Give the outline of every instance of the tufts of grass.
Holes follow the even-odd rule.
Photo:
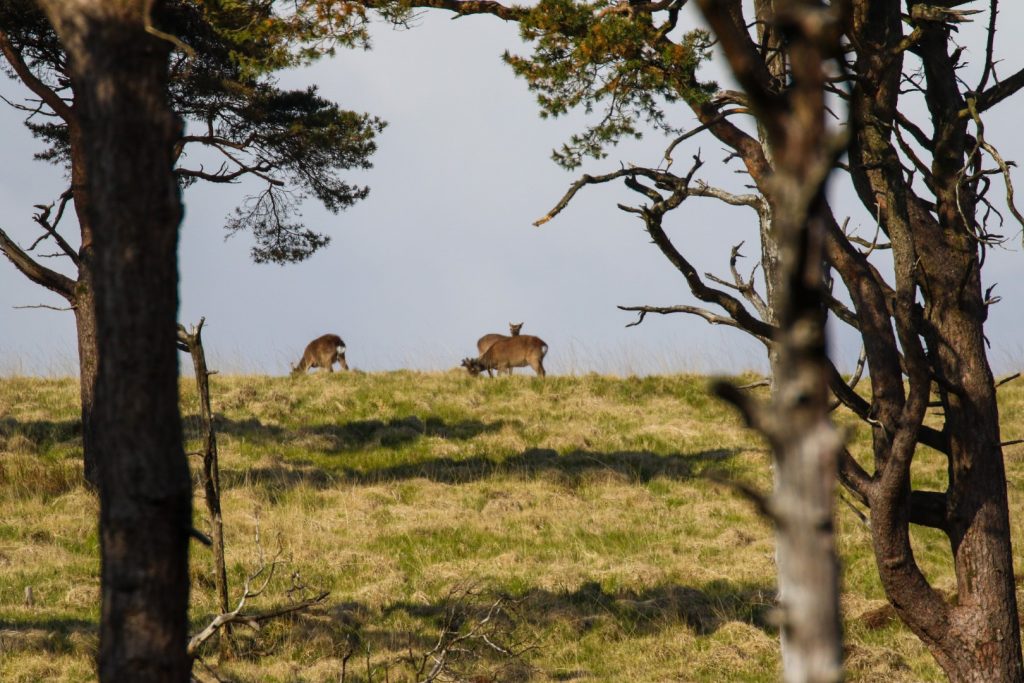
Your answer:
[[[462,372],[323,373],[296,379],[215,375],[212,379],[221,458],[229,580],[235,592],[263,558],[276,554],[285,563],[254,610],[285,603],[297,583],[332,591],[326,606],[267,624],[258,634],[240,630],[237,658],[218,663],[212,647],[206,656],[224,679],[242,681],[338,681],[344,663],[349,681],[415,680],[408,653],[426,653],[439,637],[455,591],[502,596],[515,608],[506,625],[518,642],[533,644],[511,663],[491,654],[475,654],[475,675],[503,681],[773,681],[779,679],[778,632],[771,622],[775,581],[773,530],[730,487],[717,482],[735,479],[765,491],[773,486],[766,448],[726,406],[707,395],[707,378],[683,375],[621,379],[603,376],[470,378]],[[81,484],[77,387],[73,380],[0,380],[0,680],[94,681],[98,584],[97,501]],[[942,675],[917,639],[893,619],[878,581],[867,528],[842,504],[837,510],[848,681],[939,681]],[[215,612],[210,553],[196,544],[191,557],[193,630],[203,627]],[[947,545],[938,533],[914,530],[913,544],[925,572],[943,590],[954,586]],[[1005,440],[1024,438],[1024,381],[1000,388]],[[1012,516],[1024,512],[1024,444],[1006,448]],[[916,461],[915,484],[942,488],[946,477],[942,460],[924,451]],[[189,450],[199,447],[193,382],[182,380],[182,409]],[[838,416],[852,428],[850,450],[869,465],[870,434],[849,416]],[[1024,540],[1015,533],[1015,562],[1024,568]],[[480,603],[469,602],[465,619],[479,615]],[[207,528],[201,506],[197,505],[196,527]],[[24,604],[27,587],[33,588],[34,604]]]

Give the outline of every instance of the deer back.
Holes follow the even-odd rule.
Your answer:
[[[346,347],[342,339],[337,334],[325,334],[311,341],[306,347],[299,363],[296,367],[296,371],[304,371],[312,367],[330,368],[334,362],[340,362],[343,368],[347,370],[347,364],[344,356]]]
[[[496,367],[500,365],[519,366],[525,365],[532,361],[542,360],[547,351],[548,347],[546,343],[538,337],[530,335],[518,335],[520,336],[508,337],[494,342],[491,346],[479,359],[482,365],[486,367]]]

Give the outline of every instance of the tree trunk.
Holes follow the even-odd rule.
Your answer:
[[[188,542],[191,520],[190,480],[184,454],[178,402],[178,367],[175,347],[177,300],[177,239],[182,207],[173,174],[172,150],[181,128],[166,102],[169,44],[147,33],[149,1],[109,3],[102,0],[40,0],[68,53],[76,94],[75,107],[83,139],[84,185],[90,196],[89,222],[93,227],[95,322],[97,371],[85,442],[94,445],[99,476],[102,585],[99,673],[100,681],[189,681],[190,662],[187,656]]]
[[[195,374],[204,442],[203,455],[203,466],[201,478],[207,511],[210,519],[212,550],[214,557],[214,579],[220,614],[228,614],[231,610],[229,602],[223,522],[221,504],[218,451],[210,395],[209,376],[215,373],[208,370],[202,338],[203,319],[188,332],[182,325],[178,325],[178,340],[180,347],[190,353]],[[226,623],[220,633],[220,653],[223,658],[233,657],[232,624]]]
[[[834,538],[833,505],[842,442],[828,415],[829,362],[826,351],[823,262],[828,213],[824,187],[836,150],[825,124],[825,61],[834,50],[838,35],[830,35],[812,18],[819,7],[808,0],[790,0],[770,9],[762,2],[760,15],[788,37],[792,67],[790,91],[779,98],[766,81],[753,73],[744,20],[734,12],[740,4],[701,0],[698,5],[716,35],[738,81],[743,86],[756,113],[773,167],[770,218],[761,217],[762,245],[772,310],[778,322],[771,357],[774,376],[771,403],[765,407],[726,383],[716,385],[716,392],[739,407],[748,421],[769,441],[774,455],[775,491],[762,505],[775,524],[783,657],[783,679],[788,683],[833,683],[842,679],[841,620],[839,602],[839,568]]]
[[[13,242],[4,231],[0,229],[0,251],[29,279],[63,297],[71,306],[75,315],[80,371],[80,389],[83,454],[83,474],[86,481],[96,490],[99,486],[98,465],[92,435],[91,418],[98,367],[95,308],[90,266],[85,261],[91,258],[91,247],[83,247],[80,253],[78,280],[73,280],[43,266]],[[79,185],[75,191],[76,207],[80,197],[87,197],[88,189]],[[82,155],[74,141],[71,148],[73,157]],[[81,173],[80,163],[74,163],[73,178]],[[82,227],[83,243],[88,235],[91,241],[91,230]],[[88,217],[80,214],[79,219],[82,226],[87,225]]]
[[[949,485],[946,501],[947,533],[950,541],[957,580],[957,604],[947,607],[945,622],[933,627],[934,606],[922,601],[903,606],[908,623],[922,638],[952,681],[967,683],[1019,682],[1024,680],[1011,549],[1006,485],[994,380],[987,361],[983,331],[985,313],[977,255],[966,231],[942,230],[934,241],[919,244],[920,269],[928,275],[932,293],[926,336],[936,371],[949,442]],[[901,590],[900,573],[882,570],[883,582],[888,592]]]
[[[920,637],[953,682],[1019,682],[1024,680],[1011,551],[1005,476],[994,382],[986,357],[983,327],[986,314],[980,279],[979,245],[972,229],[977,199],[960,177],[973,143],[967,129],[956,58],[949,54],[948,29],[931,21],[918,26],[917,51],[928,84],[924,91],[932,125],[930,179],[935,204],[919,199],[908,185],[892,143],[901,74],[901,57],[894,47],[902,37],[903,18],[897,5],[857,3],[850,27],[858,42],[871,48],[856,63],[862,81],[873,85],[855,90],[853,112],[852,177],[864,206],[876,206],[881,224],[892,244],[896,278],[892,307],[904,368],[882,350],[868,351],[876,419],[888,429],[875,428],[875,480],[868,489],[876,560],[886,594],[905,623]],[[933,385],[939,396],[945,422],[937,448],[948,457],[948,489],[932,495],[945,502],[932,525],[941,528],[950,539],[958,592],[952,604],[930,586],[914,560],[909,527],[913,513],[910,467]],[[885,304],[857,306],[862,321],[873,307],[881,315]],[[869,55],[896,53],[895,59],[872,60]],[[853,294],[849,273],[843,277]],[[873,341],[862,327],[866,345]]]
[[[96,451],[93,436],[92,415],[98,367],[95,308],[94,294],[91,285],[83,281],[84,275],[80,272],[80,277],[76,285],[75,314],[79,361],[81,412],[83,448],[83,471],[85,480],[94,488],[99,489],[99,476]]]

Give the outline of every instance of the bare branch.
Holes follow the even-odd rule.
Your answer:
[[[43,266],[33,259],[12,240],[3,229],[0,229],[0,251],[27,277],[34,282],[53,291],[72,303],[75,299],[75,281],[60,273]]]
[[[994,85],[987,90],[980,93],[977,97],[977,112],[983,112],[1019,91],[1024,85],[1024,69],[1021,69],[1010,77]],[[967,118],[971,116],[970,108],[965,108],[958,113],[961,118]]]
[[[75,309],[75,306],[64,307],[60,307],[43,304],[38,304],[34,305],[27,305],[13,306],[14,309],[45,309],[59,311],[70,311]]]
[[[870,527],[870,522],[867,516],[862,512],[845,496],[840,493],[838,495],[839,500],[845,504],[859,520],[863,524]]]
[[[516,6],[508,6],[492,0],[410,0],[409,6],[415,8],[430,8],[448,10],[460,16],[466,16],[480,14],[490,14],[507,21],[519,21],[525,17],[529,10],[525,8]],[[363,0],[362,4],[368,7],[378,9],[385,6],[389,0]]]
[[[663,158],[667,163],[666,170],[672,166],[673,160],[672,154],[678,145],[702,132],[708,130],[717,124],[723,121],[729,116],[736,114],[750,114],[749,110],[744,107],[721,112],[709,120],[695,128],[690,130],[674,139],[664,153]]]
[[[624,169],[604,175],[597,176],[593,176],[586,174],[570,186],[570,188],[553,209],[549,211],[546,215],[535,221],[533,225],[538,227],[549,221],[560,213],[569,203],[580,189],[587,185],[603,183],[635,173],[633,169]]]
[[[58,115],[69,123],[75,118],[71,107],[52,89],[44,83],[35,75],[11,42],[6,32],[0,29],[0,50],[14,71],[24,84]]]
[[[850,392],[854,391],[861,378],[866,362],[866,347],[862,345],[853,375],[847,385]],[[828,408],[831,413],[843,403],[837,398]]]
[[[709,481],[731,489],[752,503],[759,513],[774,524],[779,525],[782,519],[774,505],[772,497],[769,493],[762,492],[753,486],[737,480],[723,478],[713,474],[706,477]]]
[[[694,315],[703,318],[711,324],[728,326],[743,329],[733,318],[716,314],[706,309],[685,305],[668,306],[664,307],[650,306],[620,306],[616,307],[623,311],[638,312],[639,316],[637,320],[625,326],[630,327],[641,325],[647,313],[665,314],[682,313]]]
[[[985,57],[983,72],[978,85],[974,90],[977,92],[983,92],[987,85],[989,78],[993,74],[994,62],[994,45],[998,12],[998,0],[990,0],[989,15],[989,24],[987,30],[987,35]]]
[[[258,593],[245,593],[234,611],[216,616],[205,628],[190,639],[187,648],[188,655],[196,659],[199,648],[222,628],[230,624],[238,623],[258,630],[260,623],[282,616],[307,609],[313,606],[323,603],[330,594],[329,591],[323,591],[312,598],[295,603],[264,611],[246,614],[241,612],[247,599],[252,597]]]
[[[1005,162],[994,146],[987,142],[982,142],[981,147],[991,155],[999,167],[1003,178],[1006,190],[1006,200],[1007,206],[1011,213],[1020,225],[1024,227],[1024,217],[1017,208],[1014,201],[1014,191],[1008,162]]]
[[[1003,385],[1008,383],[1013,380],[1018,378],[1021,376],[1021,372],[1017,372],[996,382],[995,387],[997,388]]]
[[[747,425],[761,433],[770,442],[774,442],[778,435],[773,417],[765,404],[746,393],[728,381],[720,380],[712,383],[711,388],[712,393],[736,407],[744,419]]]
[[[44,229],[45,234],[36,240],[26,251],[32,251],[40,242],[48,237],[52,237],[65,256],[69,257],[77,267],[80,263],[78,254],[70,245],[57,231],[57,227],[64,214],[65,209],[68,203],[73,197],[73,190],[69,187],[61,196],[57,214],[51,223],[49,216],[54,204],[44,205],[35,205],[39,212],[33,215],[33,220]]]

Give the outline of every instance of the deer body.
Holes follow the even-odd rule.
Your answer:
[[[512,368],[530,366],[538,376],[544,377],[546,375],[542,362],[548,350],[548,345],[538,337],[527,335],[519,335],[495,341],[480,357],[473,359],[467,358],[462,361],[462,366],[467,368],[470,374],[475,376],[486,370],[490,376],[492,370],[497,370],[499,374],[503,371],[510,375]]]
[[[481,356],[497,341],[510,338],[508,336],[495,333],[491,333],[483,336],[477,341],[478,356]],[[522,327],[524,323],[513,324],[509,323],[510,332],[512,337],[519,336]]]
[[[346,347],[342,339],[337,334],[326,334],[313,340],[307,345],[299,362],[292,369],[292,375],[304,374],[309,368],[322,368],[333,373],[333,366],[336,361],[342,370],[349,370],[345,355]]]
[[[478,357],[482,357],[495,342],[513,337],[519,336],[523,324],[522,322],[517,324],[509,323],[511,337],[505,335],[494,333],[487,334],[481,337],[477,343],[478,353]],[[490,370],[488,370],[488,375],[493,376]],[[508,370],[509,374],[511,374],[511,370]]]

